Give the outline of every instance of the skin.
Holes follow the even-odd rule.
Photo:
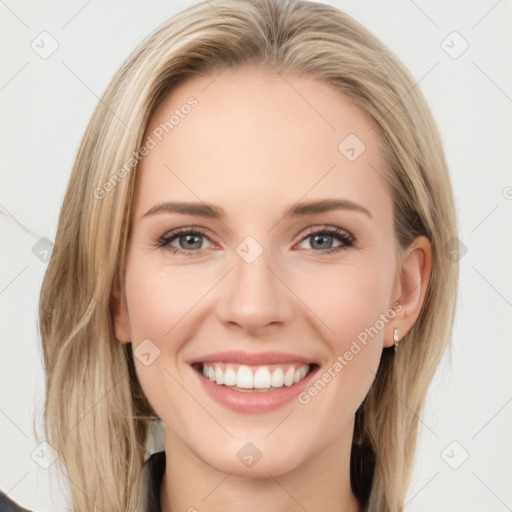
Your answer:
[[[191,79],[174,89],[151,117],[146,136],[193,95],[199,104],[142,160],[137,179],[124,283],[116,283],[112,294],[116,336],[121,343],[132,342],[134,350],[146,338],[159,348],[160,354],[148,367],[135,358],[137,375],[148,400],[165,425],[166,470],[161,490],[163,512],[187,510],[229,511],[242,509],[278,511],[360,510],[350,486],[349,461],[355,414],[373,382],[383,348],[393,346],[393,327],[397,327],[402,338],[412,326],[420,313],[430,272],[431,254],[428,239],[419,236],[404,253],[400,265],[393,236],[393,201],[381,174],[386,172],[372,118],[332,87],[315,78],[292,73],[278,74],[270,68],[253,64]],[[189,362],[202,355],[234,349],[255,353],[273,350],[302,355],[320,363],[319,376],[344,354],[361,331],[375,323],[397,301],[403,307],[306,406],[294,400],[275,411],[262,414],[240,414],[215,403],[203,389]],[[200,201],[221,207],[225,214],[221,220],[173,212],[142,216],[156,204],[169,201]],[[294,203],[330,198],[350,200],[367,209],[371,216],[357,210],[341,209],[289,218],[283,214]],[[155,240],[177,228],[200,226],[207,232],[191,250],[177,236],[170,246],[195,253],[191,256],[170,253],[169,247],[158,247]],[[356,239],[353,245],[328,255],[325,248],[345,245],[330,234],[320,248],[313,236],[303,236],[306,228],[338,227]],[[355,161],[349,161],[337,148],[348,134],[356,134],[367,147]],[[246,262],[235,250],[248,235],[254,238],[264,251],[253,263]],[[253,467],[245,467],[236,454],[250,440],[263,455]]]

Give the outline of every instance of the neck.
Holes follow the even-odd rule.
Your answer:
[[[232,512],[244,509],[263,510],[270,512],[325,512],[325,510],[341,512],[359,512],[361,506],[352,491],[350,481],[350,455],[352,436],[344,436],[299,466],[285,473],[277,474],[267,472],[266,476],[251,478],[219,471],[206,464],[193,453],[166,429],[165,434],[166,468],[161,488],[161,512],[176,512],[180,511],[197,512],[205,510],[209,512]]]

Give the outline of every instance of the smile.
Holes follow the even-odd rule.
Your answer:
[[[257,366],[251,366],[232,363],[216,362],[214,363],[203,363],[200,370],[204,376],[214,383],[220,386],[226,386],[238,391],[257,390],[268,391],[274,388],[290,387],[299,382],[307,376],[310,371],[311,366],[307,364],[280,364]]]

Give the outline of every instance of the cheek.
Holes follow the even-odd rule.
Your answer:
[[[189,322],[189,315],[193,313],[194,306],[212,285],[204,277],[198,278],[197,272],[192,273],[185,267],[145,264],[134,261],[133,265],[127,270],[126,281],[126,292],[131,331],[134,341],[138,342],[146,338],[154,339],[156,343],[161,343],[163,339],[173,339],[180,330],[180,322],[186,318]]]
[[[161,418],[165,420],[166,411],[179,409],[186,397],[177,383],[182,381],[182,375],[178,374],[177,355],[181,345],[185,343],[184,326],[188,326],[187,337],[194,331],[190,327],[193,314],[193,306],[206,291],[197,288],[198,283],[191,284],[186,273],[179,271],[177,267],[163,269],[144,261],[133,258],[127,267],[126,278],[126,295],[136,373],[142,388],[150,404]]]
[[[308,302],[323,326],[322,330],[329,354],[329,360],[324,361],[324,367],[318,376],[321,381],[312,392],[312,396],[325,388],[329,388],[321,402],[327,404],[339,401],[348,405],[354,412],[366,394],[377,372],[383,347],[384,335],[387,327],[393,320],[395,313],[389,306],[394,275],[394,259],[383,259],[376,254],[368,254],[366,258],[361,258],[353,263],[325,269],[315,275],[316,286],[309,288]]]
[[[382,347],[381,343],[385,325],[380,319],[388,310],[394,276],[391,258],[387,263],[383,263],[379,258],[370,256],[334,266],[327,266],[315,272],[314,279],[302,284],[297,283],[298,293],[307,305],[315,314],[323,325],[322,331],[325,332],[330,345],[338,352],[345,351],[353,340],[373,326],[377,326],[378,334],[372,328],[372,338],[377,342],[373,344]]]

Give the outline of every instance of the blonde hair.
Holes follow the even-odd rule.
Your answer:
[[[458,235],[450,179],[438,131],[422,94],[399,60],[377,39],[351,17],[330,6],[305,1],[283,0],[213,0],[196,4],[164,23],[137,47],[115,75],[94,112],[81,142],[61,209],[54,249],[43,283],[40,301],[40,325],[46,374],[45,431],[48,441],[57,451],[71,484],[73,511],[145,511],[148,480],[145,449],[150,427],[156,415],[143,394],[135,373],[130,344],[122,344],[115,339],[109,300],[116,279],[122,284],[138,158],[145,130],[152,113],[171,89],[186,78],[252,62],[265,62],[280,73],[288,71],[305,73],[331,84],[372,116],[386,156],[386,176],[393,199],[396,243],[401,252],[419,235],[427,236],[432,246],[432,268],[425,301],[418,320],[400,344],[400,350],[384,349],[376,378],[356,417],[352,466],[353,490],[370,511],[397,511],[402,508],[412,469],[420,412],[431,380],[450,338],[455,308],[459,266],[447,256],[447,244]]]

